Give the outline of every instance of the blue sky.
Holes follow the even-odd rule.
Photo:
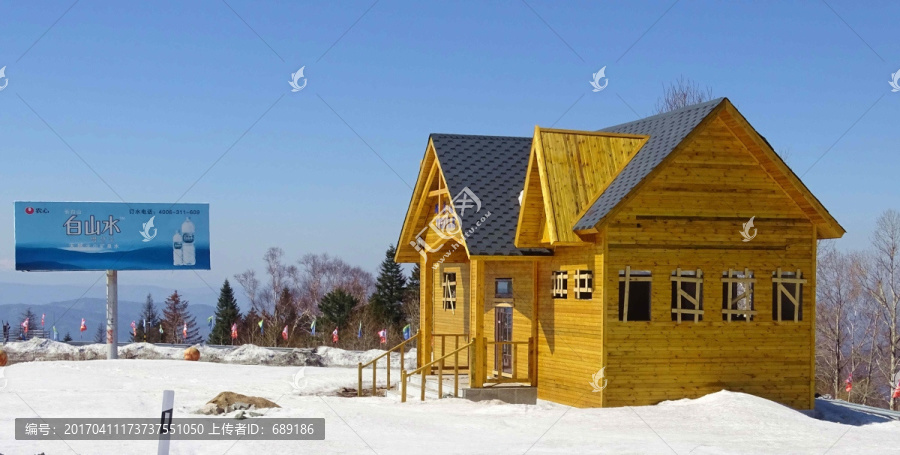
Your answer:
[[[0,67],[5,66],[9,84],[0,99],[0,282],[93,283],[100,273],[23,274],[10,271],[14,243],[12,202],[16,200],[173,201],[211,203],[212,272],[133,272],[120,274],[120,283],[143,283],[177,287],[218,286],[223,279],[251,267],[259,268],[266,247],[282,246],[291,260],[309,252],[327,252],[374,271],[388,244],[396,241],[429,132],[530,136],[535,125],[592,130],[650,115],[664,85],[683,75],[713,89],[714,96],[727,96],[777,150],[787,151],[789,164],[849,232],[838,244],[847,249],[865,247],[876,217],[887,208],[900,208],[897,175],[900,171],[900,93],[890,93],[889,76],[900,68],[899,3],[846,2],[573,2],[527,1],[434,3],[390,0],[354,2],[81,2],[5,2],[0,5]],[[309,83],[303,91],[291,94],[288,79],[302,65]],[[607,90],[591,93],[590,75],[606,65]]]

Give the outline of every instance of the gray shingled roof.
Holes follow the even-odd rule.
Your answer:
[[[498,255],[515,256],[552,254],[548,249],[519,249],[514,246],[514,242],[519,212],[518,196],[524,187],[525,179],[532,141],[532,137],[511,137],[441,134],[430,134],[450,193],[453,198],[467,187],[480,199],[482,206],[476,214],[471,208],[459,213],[464,233],[475,229],[465,240],[471,255]],[[476,229],[476,223],[489,212],[490,216]]]
[[[574,230],[591,229],[620,202],[655,168],[659,165],[710,112],[724,100],[724,97],[711,101],[686,107],[681,109],[600,130],[604,132],[645,135],[649,136],[649,140],[638,152],[576,224]]]

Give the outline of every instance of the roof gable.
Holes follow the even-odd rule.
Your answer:
[[[617,133],[535,128],[522,204],[525,209],[521,211],[519,218],[520,232],[523,226],[531,228],[540,224],[539,220],[544,219],[547,236],[551,245],[582,244],[581,240],[570,228],[591,204],[647,141],[647,136],[630,135]],[[535,234],[522,232],[516,245],[533,245],[536,239]],[[540,208],[535,211],[537,199],[541,202]],[[535,186],[534,178],[539,179],[539,184]]]

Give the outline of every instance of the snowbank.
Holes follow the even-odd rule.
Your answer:
[[[366,363],[387,351],[375,349],[366,351],[350,351],[332,347],[304,348],[296,348],[292,350],[272,349],[249,344],[232,347],[213,347],[205,345],[195,345],[201,352],[200,362],[208,362],[250,365],[303,366],[357,367],[357,363]],[[11,342],[1,347],[8,353],[11,363],[38,361],[83,360],[96,360],[107,359],[107,344],[93,344],[82,346],[75,346],[46,339],[33,339],[23,342]],[[150,343],[132,343],[118,348],[120,359],[165,360],[182,360],[184,348],[176,347],[158,346]],[[407,369],[415,369],[416,350],[414,349],[404,355]],[[400,354],[396,352],[391,354],[391,367],[400,368]],[[380,368],[386,367],[383,360],[378,363]]]
[[[146,417],[159,415],[163,389],[175,390],[174,418],[199,417],[194,412],[223,390],[270,399],[282,407],[266,411],[265,417],[325,418],[325,441],[172,441],[171,453],[185,455],[267,453],[367,454],[428,452],[445,454],[518,453],[557,455],[582,454],[812,454],[896,454],[900,445],[900,422],[852,426],[818,420],[772,402],[750,395],[723,391],[693,400],[680,400],[648,406],[580,410],[539,400],[536,406],[470,402],[459,399],[402,403],[386,398],[341,398],[332,395],[339,387],[356,387],[357,376],[355,368],[292,367],[191,362],[176,360],[87,361],[31,362],[16,364],[2,370],[8,383],[0,394],[0,451],[7,455],[46,453],[115,454],[128,455],[155,453],[157,441],[16,441],[13,436],[15,417]]]

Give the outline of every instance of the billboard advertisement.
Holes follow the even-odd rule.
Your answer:
[[[136,270],[179,270],[183,269],[210,270],[209,204],[124,203],[92,202],[15,202],[15,256],[16,270],[31,271]]]

